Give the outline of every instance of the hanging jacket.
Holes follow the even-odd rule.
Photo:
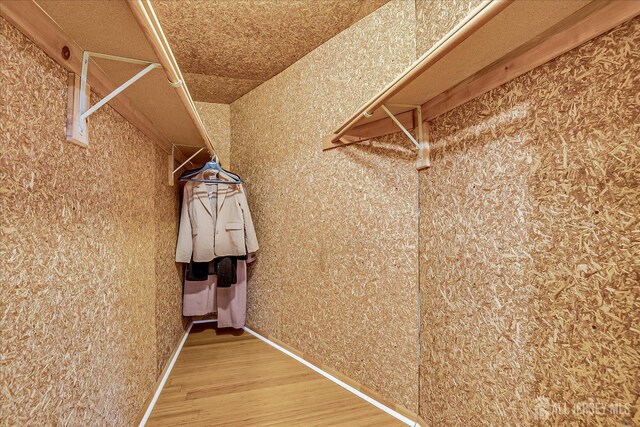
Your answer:
[[[242,185],[210,184],[189,181],[184,186],[180,223],[176,252],[176,262],[188,263],[192,260],[196,262],[208,262],[217,257],[232,256],[242,256],[258,251],[258,242],[244,191]],[[206,186],[211,191],[215,191],[215,198],[211,198]],[[199,174],[196,178],[202,179],[203,174]]]

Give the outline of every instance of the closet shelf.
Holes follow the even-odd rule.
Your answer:
[[[365,104],[332,134],[323,139],[323,150],[345,146],[398,131],[400,126],[409,129],[416,128],[421,111],[421,120],[428,121],[560,55],[640,14],[640,0],[539,0],[535,1],[491,0],[482,3],[452,30],[383,90]],[[428,143],[425,142],[427,159],[422,165],[428,167]]]
[[[92,57],[88,73],[88,85],[103,98],[144,68],[143,62],[160,64],[156,70],[152,70],[109,101],[110,105],[148,136],[168,153],[173,153],[180,163],[204,147],[197,160],[208,159],[213,151],[213,146],[189,94],[179,69],[148,0],[63,2],[52,0],[2,2],[1,14],[57,62],[73,74],[81,75],[83,53],[94,52],[105,55]],[[109,56],[135,59],[139,63],[102,59]],[[91,122],[89,122],[89,136],[91,133]]]

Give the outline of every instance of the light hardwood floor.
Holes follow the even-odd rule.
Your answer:
[[[243,331],[216,330],[214,324],[200,324],[193,327],[147,423],[147,426],[374,426],[399,426],[404,424],[342,388],[298,362]]]

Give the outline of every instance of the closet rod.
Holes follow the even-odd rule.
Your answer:
[[[461,21],[443,38],[417,60],[413,64],[372,99],[365,104],[331,135],[330,140],[333,144],[341,139],[363,116],[368,117],[383,104],[388,102],[391,98],[410,83],[416,77],[432,66],[481,28],[489,21],[500,13],[516,0],[483,0],[472,12]]]
[[[32,41],[50,57],[63,68],[79,77],[82,69],[83,48],[64,32],[56,22],[33,0],[28,1],[5,1],[0,7],[0,15]],[[111,100],[111,106],[121,115],[144,133],[159,147],[167,153],[171,153],[171,141],[155,127],[153,122],[133,105],[126,93],[123,93]],[[99,67],[94,67],[89,73],[89,77],[92,82],[92,88],[99,96],[103,97],[118,87]],[[187,157],[181,152],[177,150],[176,159],[181,162]]]
[[[127,0],[127,3],[163,68],[171,85],[175,88],[187,111],[194,122],[210,154],[215,155],[215,150],[201,118],[192,99],[174,56],[151,5],[149,0]]]

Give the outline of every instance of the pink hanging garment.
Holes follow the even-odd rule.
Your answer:
[[[237,260],[237,283],[227,288],[216,288],[216,275],[209,275],[207,281],[193,281],[185,280],[183,299],[183,316],[201,316],[217,312],[218,327],[222,328],[229,327],[240,329],[245,325],[246,311],[247,273],[247,261]]]
[[[230,327],[238,329],[242,328],[245,324],[246,314],[246,302],[247,282],[246,261],[238,260],[237,265],[237,283],[231,287],[225,288],[217,288],[216,294],[217,298],[217,308],[218,328]]]
[[[183,316],[201,316],[216,312],[216,289],[215,282],[216,276],[210,274],[207,281],[193,281],[185,280],[184,284],[183,303]]]

